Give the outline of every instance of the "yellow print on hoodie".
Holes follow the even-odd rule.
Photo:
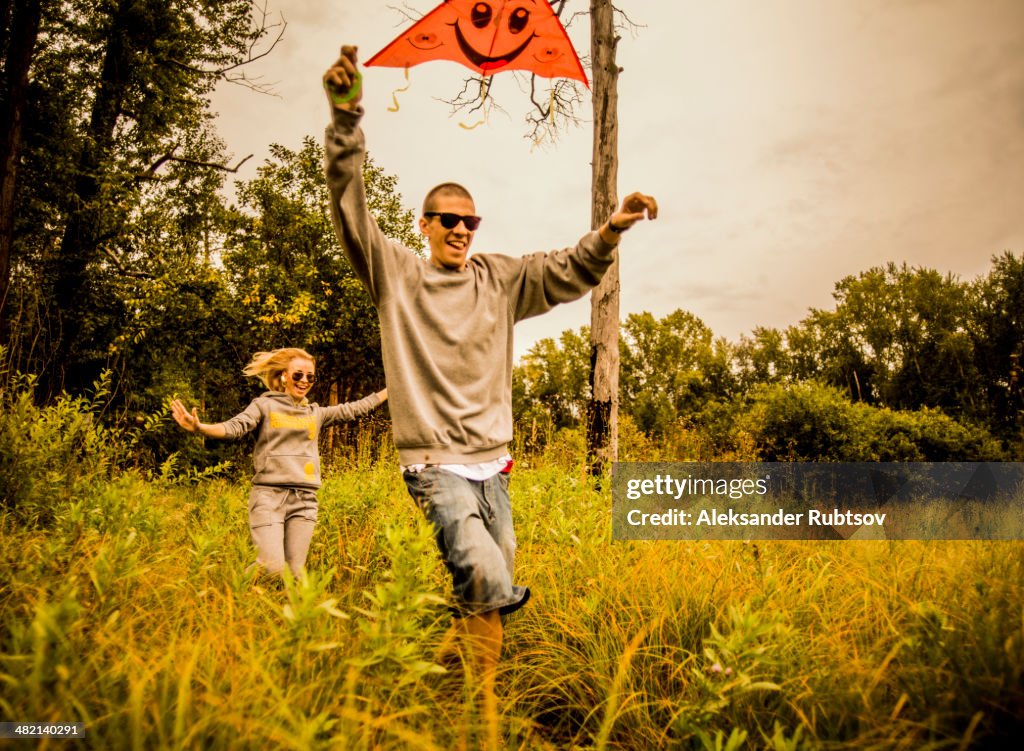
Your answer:
[[[309,440],[315,440],[317,433],[316,419],[312,416],[307,416],[289,415],[273,411],[270,411],[270,428],[279,428],[301,430],[308,430]]]

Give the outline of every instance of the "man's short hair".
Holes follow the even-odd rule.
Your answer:
[[[434,202],[436,198],[447,196],[455,196],[473,201],[473,199],[468,190],[460,184],[452,182],[446,182],[436,186],[429,191],[426,196],[423,203],[423,213],[434,210]]]

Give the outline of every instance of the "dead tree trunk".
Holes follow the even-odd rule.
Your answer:
[[[613,264],[592,294],[590,398],[587,413],[587,439],[588,469],[591,475],[599,476],[617,456],[617,432],[619,365],[618,331],[619,317],[619,284],[618,251],[615,251]],[[591,27],[592,93],[594,118],[592,176],[592,228],[598,229],[617,207],[617,83],[619,71],[615,58],[617,41],[612,0],[591,0]]]

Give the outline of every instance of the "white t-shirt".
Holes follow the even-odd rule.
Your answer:
[[[499,473],[507,467],[512,460],[512,456],[507,454],[492,461],[473,464],[449,464],[431,465],[473,481],[483,481]],[[415,474],[429,466],[425,464],[415,464],[408,466],[402,466],[401,469]]]

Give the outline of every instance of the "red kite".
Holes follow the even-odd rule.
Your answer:
[[[526,70],[548,78],[564,77],[579,80],[589,87],[589,83],[574,49],[564,29],[547,0],[446,0],[366,62],[366,66],[407,67],[433,60],[448,60],[460,63],[484,76],[507,70]]]

